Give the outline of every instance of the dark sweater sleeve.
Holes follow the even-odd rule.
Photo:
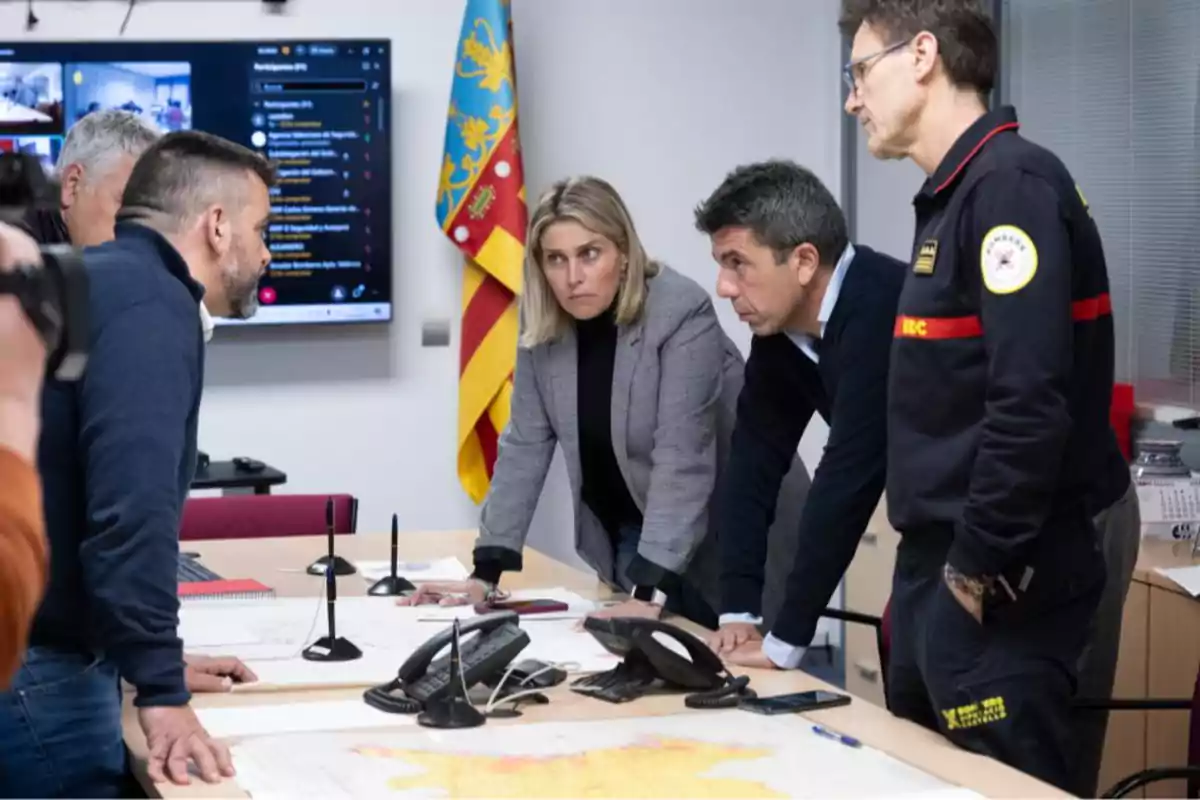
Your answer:
[[[818,466],[802,513],[794,566],[788,578],[785,603],[771,633],[778,639],[792,646],[807,647],[811,641],[819,618],[853,558],[862,535],[883,491],[886,472],[887,377],[894,313],[868,306],[847,320],[835,352],[822,354],[837,359],[838,385],[831,405],[830,431],[826,447]]]
[[[772,378],[770,363],[780,342],[755,337],[746,366],[744,383],[737,402],[737,411],[729,458],[722,475],[718,507],[718,543],[721,556],[721,613],[746,613],[760,617],[769,531],[774,519],[779,491],[814,409],[805,397],[791,395],[777,377]]]
[[[97,637],[117,664],[122,676],[137,688],[137,706],[179,706],[191,699],[185,684],[181,641],[177,634],[179,604],[176,578],[181,501],[179,484],[188,417],[198,390],[200,367],[194,332],[184,328],[185,324],[199,325],[197,318],[181,319],[179,311],[159,301],[145,301],[125,309],[109,320],[93,339],[88,368],[80,387],[80,446],[87,490],[87,529],[80,553],[87,593],[92,600]]]
[[[484,546],[475,548],[474,555],[474,567],[472,576],[489,583],[498,584],[504,571],[511,571],[520,572],[523,567],[523,557],[522,552],[496,546]]]

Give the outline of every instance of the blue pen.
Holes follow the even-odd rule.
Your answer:
[[[813,731],[817,734],[839,742],[845,745],[856,748],[861,747],[861,742],[854,738],[831,731],[819,725],[813,725]]]

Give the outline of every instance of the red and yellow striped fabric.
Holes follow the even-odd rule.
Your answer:
[[[520,293],[527,211],[521,153],[516,123],[517,109],[509,0],[468,0],[457,54],[436,207],[439,226],[464,256],[457,449],[457,470],[461,484],[475,503],[481,502],[488,491],[496,457],[498,435],[508,422],[518,335],[517,297]]]

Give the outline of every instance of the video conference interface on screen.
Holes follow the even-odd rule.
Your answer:
[[[55,168],[66,130],[85,115],[100,109],[121,108],[140,115],[165,132],[197,128],[261,151],[278,165],[280,179],[272,198],[273,218],[268,237],[273,261],[259,288],[261,310],[249,321],[218,320],[218,324],[299,324],[333,322],[382,322],[391,320],[390,43],[387,39],[319,42],[31,42],[0,44],[0,151],[22,151],[37,155],[46,169]]]

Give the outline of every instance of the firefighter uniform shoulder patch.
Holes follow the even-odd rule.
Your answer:
[[[1038,251],[1031,237],[1021,228],[1011,225],[1001,225],[991,228],[983,237],[980,254],[983,281],[987,289],[994,294],[1011,294],[1025,287],[1035,276],[1038,266]]]

